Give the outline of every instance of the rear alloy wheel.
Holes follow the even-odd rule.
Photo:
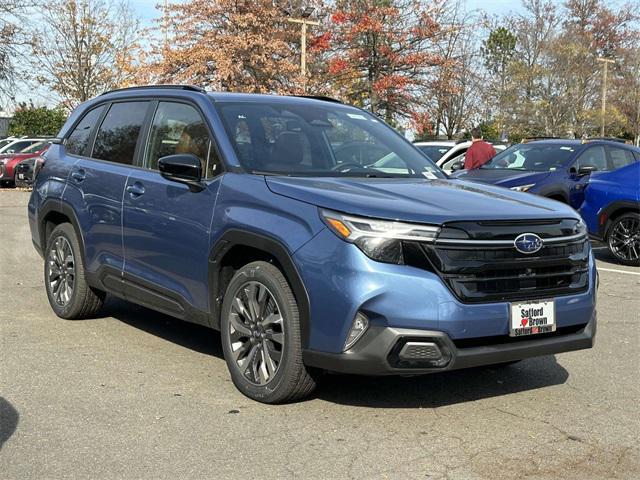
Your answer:
[[[63,307],[71,301],[73,295],[75,279],[75,262],[74,255],[68,240],[63,236],[59,236],[55,238],[47,259],[48,264],[48,288],[52,295],[54,301],[58,306]]]
[[[614,220],[608,231],[607,238],[607,242],[609,250],[614,257],[621,263],[627,265],[636,266],[640,266],[640,215],[635,213],[625,213]]]
[[[67,319],[77,319],[90,318],[96,315],[102,306],[106,293],[91,288],[86,282],[83,261],[79,244],[72,226],[68,223],[61,223],[51,233],[48,240],[45,255],[44,281],[49,302],[57,316]]]
[[[303,365],[299,314],[296,300],[286,279],[280,270],[270,263],[259,261],[247,265],[239,270],[230,281],[224,298],[221,320],[221,333],[224,354],[233,382],[240,391],[252,399],[265,403],[283,403],[299,399],[309,394],[315,387],[315,382]]]

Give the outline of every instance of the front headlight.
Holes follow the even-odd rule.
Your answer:
[[[512,190],[515,192],[525,192],[535,185],[535,183],[531,183],[528,185],[518,185],[514,187],[512,187],[508,190]]]
[[[526,185],[522,185],[510,187],[510,190],[521,192],[525,192],[527,191],[535,185],[536,184],[528,184]]]
[[[321,210],[320,215],[329,228],[340,238],[356,245],[368,256],[377,261],[398,264],[404,264],[402,241],[433,242],[441,228],[431,225],[415,224],[353,216],[327,210]]]

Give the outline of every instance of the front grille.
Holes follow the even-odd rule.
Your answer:
[[[551,297],[583,292],[588,288],[589,243],[586,236],[572,234],[565,220],[558,220],[559,227],[553,231],[548,221],[542,230],[537,224],[527,225],[520,223],[511,225],[501,224],[497,229],[494,223],[485,229],[480,221],[469,226],[470,222],[464,222],[460,225],[448,225],[447,229],[467,232],[467,239],[461,239],[458,233],[458,238],[440,239],[434,244],[419,244],[423,254],[434,272],[438,274],[461,302],[474,303]],[[524,232],[537,234],[545,240],[543,248],[534,254],[519,253],[510,241]],[[420,266],[413,260],[414,266]]]

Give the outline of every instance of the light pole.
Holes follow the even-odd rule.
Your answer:
[[[309,18],[315,9],[314,7],[306,7],[302,12],[300,18],[287,18],[288,22],[302,25],[301,26],[301,75],[303,76],[303,80],[306,86],[306,46],[307,26],[317,26],[320,24],[319,22],[310,20]]]
[[[615,60],[610,58],[598,57],[596,61],[603,63],[603,71],[602,94],[602,99],[601,114],[602,118],[601,131],[601,137],[605,137],[605,125],[606,103],[607,81],[608,68],[608,64],[612,64],[615,63]]]

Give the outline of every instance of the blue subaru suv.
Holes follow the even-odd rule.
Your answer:
[[[635,162],[610,172],[601,172],[592,174],[588,185],[585,191],[585,200],[579,211],[585,221],[591,237],[606,244],[612,256],[623,265],[640,266],[640,162]]]
[[[248,397],[267,403],[294,401],[312,392],[321,371],[379,375],[390,374],[415,375],[489,364],[506,364],[529,357],[592,347],[596,328],[596,269],[583,222],[571,208],[553,201],[495,187],[447,179],[427,157],[378,118],[362,110],[323,98],[211,93],[189,86],[134,87],[104,94],[77,107],[53,143],[36,178],[28,209],[33,244],[43,257],[46,291],[53,311],[62,318],[78,319],[97,315],[107,293],[187,321],[218,329],[233,384]],[[388,157],[371,162],[373,154]]]
[[[587,141],[575,140],[548,139],[528,142],[514,145],[499,153],[479,169],[457,172],[454,176],[461,179],[497,185],[517,191],[533,193],[560,201],[578,209],[584,200],[584,192],[592,172],[600,172],[613,171],[640,160],[640,149],[635,147],[617,142],[604,140],[591,140]]]

